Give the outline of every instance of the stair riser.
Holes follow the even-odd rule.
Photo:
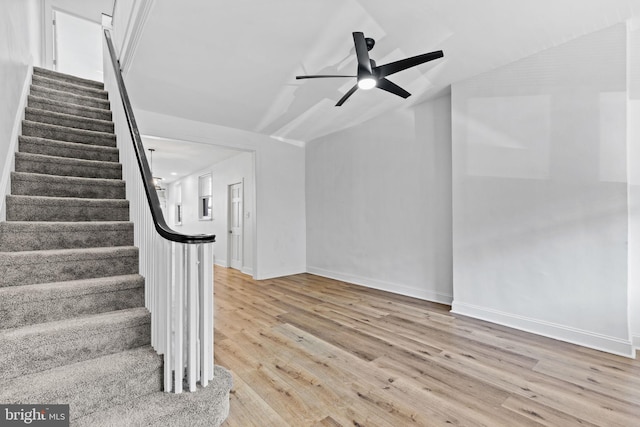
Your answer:
[[[83,96],[107,100],[108,98],[107,93],[101,90],[78,85],[72,83],[37,75],[34,75],[32,79],[32,85],[39,86]]]
[[[33,111],[32,109],[28,109],[25,114],[25,119],[30,121],[74,128],[109,133],[113,133],[114,129],[114,126],[112,122],[103,122],[95,120],[94,121],[83,118],[69,117],[69,115],[60,114],[56,114],[52,112],[42,111]]]
[[[89,160],[119,162],[119,154],[117,149],[112,149],[106,150],[107,147],[102,147],[73,143],[63,143],[55,141],[40,139],[32,139],[21,137],[19,139],[19,151],[26,153],[39,154],[62,157]]]
[[[12,177],[11,190],[13,195],[34,196],[59,197],[84,198],[95,199],[124,199],[126,196],[124,185],[102,186],[94,186],[90,184],[85,185],[61,182],[31,181],[23,181]]]
[[[56,163],[48,161],[30,160],[23,159],[16,155],[15,164],[15,172],[36,173],[50,175],[63,176],[93,178],[111,179],[122,180],[122,172],[119,164],[114,164],[115,167],[102,167],[96,166],[94,167],[60,163]]]
[[[63,249],[102,247],[133,246],[134,242],[133,231],[133,226],[129,227],[106,231],[102,230],[71,231],[67,232],[62,231],[48,232],[19,232],[5,231],[0,233],[0,251],[9,252]]]
[[[49,331],[45,334],[28,336],[14,342],[10,340],[1,340],[15,350],[7,357],[0,358],[0,381],[32,373],[87,360],[150,344],[150,317],[144,322],[138,320],[127,323],[121,323],[71,332],[64,330]]]
[[[38,86],[31,86],[30,95],[57,101],[101,109],[108,110],[110,109],[110,103],[104,100],[77,95],[66,92],[58,91]]]
[[[77,418],[117,405],[122,404],[148,394],[162,390],[162,367],[149,372],[131,372],[126,379],[120,379],[120,381],[113,381],[103,385],[97,384],[90,386],[84,387],[81,396],[77,392],[72,395],[69,391],[58,401],[70,403],[70,418],[72,422]]]
[[[92,145],[112,147],[116,147],[116,140],[115,135],[104,133],[93,133],[89,131],[70,128],[59,126],[28,121],[23,121],[22,130],[22,135],[68,142],[73,142]]]
[[[63,102],[55,101],[48,99],[31,96],[29,96],[27,106],[33,108],[41,109],[42,110],[89,118],[108,121],[112,121],[112,113],[108,110],[98,109],[80,106]]]
[[[129,206],[127,202],[123,203],[115,203],[94,205],[75,200],[64,201],[54,200],[45,204],[41,203],[35,204],[8,197],[7,202],[7,221],[129,221]]]
[[[85,86],[91,88],[103,90],[105,85],[103,83],[61,73],[38,67],[34,67],[33,75],[40,76],[59,81],[64,82],[70,83],[81,86]]]
[[[140,361],[134,364],[130,362],[123,366],[118,359],[113,363],[111,358],[118,355],[106,356],[104,361],[98,360],[105,368],[97,367],[87,371],[86,365],[94,366],[93,359],[68,368],[76,368],[71,372],[64,368],[58,368],[51,371],[39,372],[20,378],[16,378],[5,381],[3,389],[0,389],[0,399],[4,404],[42,402],[50,404],[70,404],[71,425],[75,426],[73,420],[115,405],[120,405],[151,393],[161,390],[162,384],[162,372],[161,357],[153,353],[153,359],[145,355],[137,355],[138,350],[129,350],[136,353],[135,359]],[[148,354],[154,351],[145,347],[141,348]],[[30,382],[36,382],[38,386],[32,386]],[[114,364],[120,369],[114,370]],[[67,379],[70,375],[72,382]],[[116,422],[115,426],[122,425]]]
[[[144,306],[144,283],[142,278],[139,287],[112,290],[106,287],[95,288],[92,293],[65,294],[61,296],[55,292],[56,288],[37,292],[30,290],[31,294],[29,300],[25,302],[16,302],[6,299],[0,299],[0,327],[6,329],[72,318],[79,316],[89,315]],[[5,290],[13,290],[13,288],[1,288],[0,293]]]
[[[138,256],[137,251],[127,251],[122,254],[115,256],[94,257],[86,256],[69,257],[65,259],[49,259],[45,256],[39,254],[18,259],[2,260],[8,257],[0,255],[0,287],[56,282],[113,276],[133,274],[138,274]]]
[[[229,413],[229,393],[233,386],[233,381],[231,373],[217,364],[214,368],[214,380],[205,388],[199,387],[195,393],[184,393],[179,395],[159,392],[148,395],[120,406],[114,406],[105,411],[94,413],[82,418],[74,420],[74,427],[152,426],[189,426],[214,427],[222,425]]]

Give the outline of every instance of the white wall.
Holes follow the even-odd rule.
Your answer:
[[[13,160],[21,123],[24,113],[25,102],[30,82],[31,69],[32,65],[40,65],[42,45],[41,16],[42,12],[40,2],[36,0],[2,0],[0,4],[0,169],[0,220],[5,218],[5,198],[9,185],[9,174],[13,167]]]
[[[148,15],[152,9],[155,0],[120,0],[115,3],[112,20],[113,32],[113,40],[123,74],[126,77],[137,47],[137,45],[144,28]]]
[[[253,152],[242,152],[235,156],[212,165],[200,171],[175,181],[168,186],[167,205],[167,220],[169,225],[178,231],[190,234],[200,233],[216,235],[216,242],[214,246],[215,262],[219,265],[228,266],[228,260],[227,256],[228,242],[227,236],[228,230],[228,199],[227,190],[229,185],[241,182],[244,184],[243,209],[244,214],[243,235],[243,264],[241,270],[247,274],[253,274],[254,213],[255,193],[254,189]],[[199,220],[198,215],[198,181],[199,177],[208,173],[212,174],[213,205],[212,220]],[[183,212],[182,225],[175,225],[175,208],[178,197],[176,189],[177,184],[181,187],[181,200]]]
[[[263,279],[306,272],[306,253],[305,176],[305,149],[257,134],[206,123],[140,110],[136,110],[136,117],[141,134],[156,136],[172,139],[212,144],[237,149],[253,151],[255,156],[255,189],[256,199],[254,211],[256,243],[254,247],[254,278]]]
[[[307,260],[309,272],[393,292],[450,304],[452,296],[451,273],[451,153],[450,149],[451,135],[450,97],[446,96],[413,108],[390,113],[353,128],[315,140],[306,146]]]
[[[629,244],[628,248],[629,272],[628,282],[629,286],[629,304],[630,324],[632,339],[636,348],[640,348],[640,119],[640,18],[629,23],[628,32],[628,64],[627,68],[628,84],[627,123],[628,169],[629,227]]]
[[[627,267],[626,47],[626,30],[623,24],[563,44],[499,69],[452,85],[453,126],[453,240],[454,292],[453,311],[624,355],[631,355],[628,324]]]

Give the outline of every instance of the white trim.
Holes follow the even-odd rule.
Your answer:
[[[10,178],[11,174],[15,169],[15,154],[18,150],[18,138],[21,133],[21,128],[30,89],[33,72],[33,61],[29,65],[23,86],[17,111],[14,120],[10,137],[10,141],[0,180],[0,221],[6,221],[6,196],[10,194]]]
[[[442,304],[450,305],[452,301],[452,296],[445,294],[424,289],[418,289],[404,285],[363,277],[351,274],[332,271],[312,266],[307,266],[307,272],[317,275],[354,284],[393,293]]]
[[[123,76],[127,75],[138,47],[144,28],[155,0],[137,0],[134,5],[134,10],[127,23],[126,32],[123,39],[122,46],[120,46],[119,59]]]
[[[251,276],[253,276],[253,268],[249,267],[242,267],[240,271],[241,271],[241,273]]]
[[[492,309],[454,301],[452,305],[452,313],[471,317],[547,337],[606,352],[630,358],[635,358],[635,352],[631,341],[596,333],[567,326],[504,312]]]
[[[225,260],[218,260],[216,257],[214,264],[219,266],[222,267],[227,268],[229,267],[227,261]]]
[[[268,270],[265,272],[261,270],[259,274],[259,277],[255,277],[256,280],[265,280],[275,278],[288,276],[305,273],[306,271],[306,267],[302,266],[297,268],[293,267],[289,268],[285,267],[281,269]]]
[[[271,138],[276,140],[296,146],[304,148],[306,146],[306,142],[294,139],[286,138],[278,136],[270,135]]]
[[[640,336],[632,336],[632,343],[634,347],[636,350],[640,350]]]

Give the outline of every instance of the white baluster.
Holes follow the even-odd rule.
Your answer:
[[[190,391],[196,391],[196,358],[197,350],[196,346],[197,332],[197,303],[198,281],[198,260],[197,253],[198,249],[197,245],[191,244],[188,248],[187,266],[188,270],[187,295],[188,299],[187,303],[188,335],[188,344],[187,377]]]

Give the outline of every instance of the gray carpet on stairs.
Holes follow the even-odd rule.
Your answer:
[[[23,196],[9,195],[6,200],[8,221],[129,221],[129,202],[124,199],[119,200],[109,199],[91,199],[33,196]]]
[[[122,221],[65,222],[11,221],[0,223],[0,252],[11,252],[41,250],[122,246],[134,246],[133,222]]]
[[[150,313],[145,309],[145,279],[138,274],[138,250],[134,245],[133,223],[129,222],[129,210],[107,94],[103,84],[35,67],[15,160],[15,171],[11,173],[11,194],[6,197],[7,221],[0,225],[0,403],[70,404],[72,426],[218,426],[227,418],[232,378],[226,369],[216,366],[214,382],[194,393],[175,394],[162,392],[162,358],[150,346]]]
[[[33,324],[49,322],[83,316],[144,306],[144,278],[137,274],[127,275],[28,285],[14,286],[0,288],[0,328],[16,328]]]
[[[119,162],[119,155],[117,147],[109,147],[90,145],[86,145],[48,139],[44,138],[19,136],[19,151],[23,153],[29,153],[46,155],[69,158],[102,161],[115,162]]]
[[[89,178],[122,179],[122,168],[119,163],[104,161],[70,158],[63,158],[48,155],[18,152],[15,157],[15,172],[37,173],[48,175],[69,176]]]
[[[27,107],[25,113],[25,120],[62,126],[80,129],[90,130],[109,133],[114,131],[114,124],[109,120],[104,120],[82,117],[78,117],[74,115],[48,110],[44,110],[30,107]]]
[[[49,99],[35,96],[29,94],[27,106],[33,108],[41,110],[89,118],[110,121],[112,120],[112,114],[110,110],[83,106]]]

